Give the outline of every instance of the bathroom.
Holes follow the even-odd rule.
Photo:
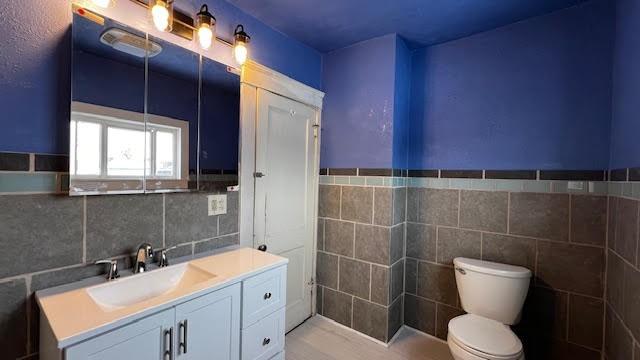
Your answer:
[[[633,113],[640,84],[640,39],[640,0],[402,1],[92,0],[0,1],[0,126],[0,359],[423,359],[427,360],[490,359],[640,359],[640,142],[635,140],[640,122]]]

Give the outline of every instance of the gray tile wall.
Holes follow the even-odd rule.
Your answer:
[[[404,261],[405,205],[406,188],[338,185],[321,185],[319,192],[318,245],[317,266],[317,309],[318,313],[379,340],[386,342],[393,336],[403,323]]]
[[[614,360],[631,360],[640,359],[640,259],[639,236],[640,208],[639,201],[635,199],[611,196],[609,200],[609,223],[613,225],[608,228],[607,258],[605,336],[604,353],[605,359]]]
[[[515,329],[525,344],[528,359],[599,359],[603,336],[605,265],[605,246],[607,226],[607,196],[419,188],[409,187],[407,191],[405,293],[404,324],[446,340],[448,320],[464,313],[459,300],[452,263],[453,258],[463,256],[528,267],[535,274],[524,309],[522,321]]]
[[[91,264],[96,260],[104,258],[120,259],[124,268],[129,267],[131,263],[129,257],[140,243],[149,242],[156,248],[175,245],[181,245],[169,253],[170,258],[185,256],[239,243],[238,230],[238,192],[228,192],[227,215],[208,217],[206,194],[198,193],[85,197],[71,197],[60,195],[0,195],[0,346],[2,359],[37,358],[38,340],[39,312],[33,295],[35,291],[103,274],[105,269]]]

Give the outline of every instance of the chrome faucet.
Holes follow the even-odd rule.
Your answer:
[[[106,276],[107,280],[109,281],[114,280],[120,277],[119,272],[118,274],[117,260],[100,260],[95,262],[96,265],[100,265],[105,264],[109,265],[109,270]]]
[[[169,251],[177,248],[177,246],[174,246],[170,247],[158,250],[159,253],[158,264],[159,267],[165,267],[169,265],[168,257],[167,256],[167,252]]]
[[[153,257],[153,252],[152,247],[149,243],[144,243],[139,246],[135,256],[133,272],[136,273],[141,273],[146,271],[147,261]]]

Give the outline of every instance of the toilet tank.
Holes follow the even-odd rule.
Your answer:
[[[519,322],[522,308],[528,291],[531,274],[530,270],[523,267],[465,258],[454,258],[455,276],[462,307],[466,312],[495,320],[504,324],[513,325]]]

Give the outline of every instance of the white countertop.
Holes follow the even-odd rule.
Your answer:
[[[35,294],[42,313],[47,319],[53,333],[58,343],[58,348],[63,348],[102,333],[126,324],[137,319],[171,307],[175,305],[212,291],[241,281],[260,272],[287,264],[288,259],[249,248],[237,249],[187,261],[190,265],[215,275],[212,279],[192,285],[176,288],[165,294],[125,307],[114,309],[106,309],[98,305],[91,297],[86,290],[87,286],[61,292],[59,289],[68,289],[69,285],[40,291]]]

